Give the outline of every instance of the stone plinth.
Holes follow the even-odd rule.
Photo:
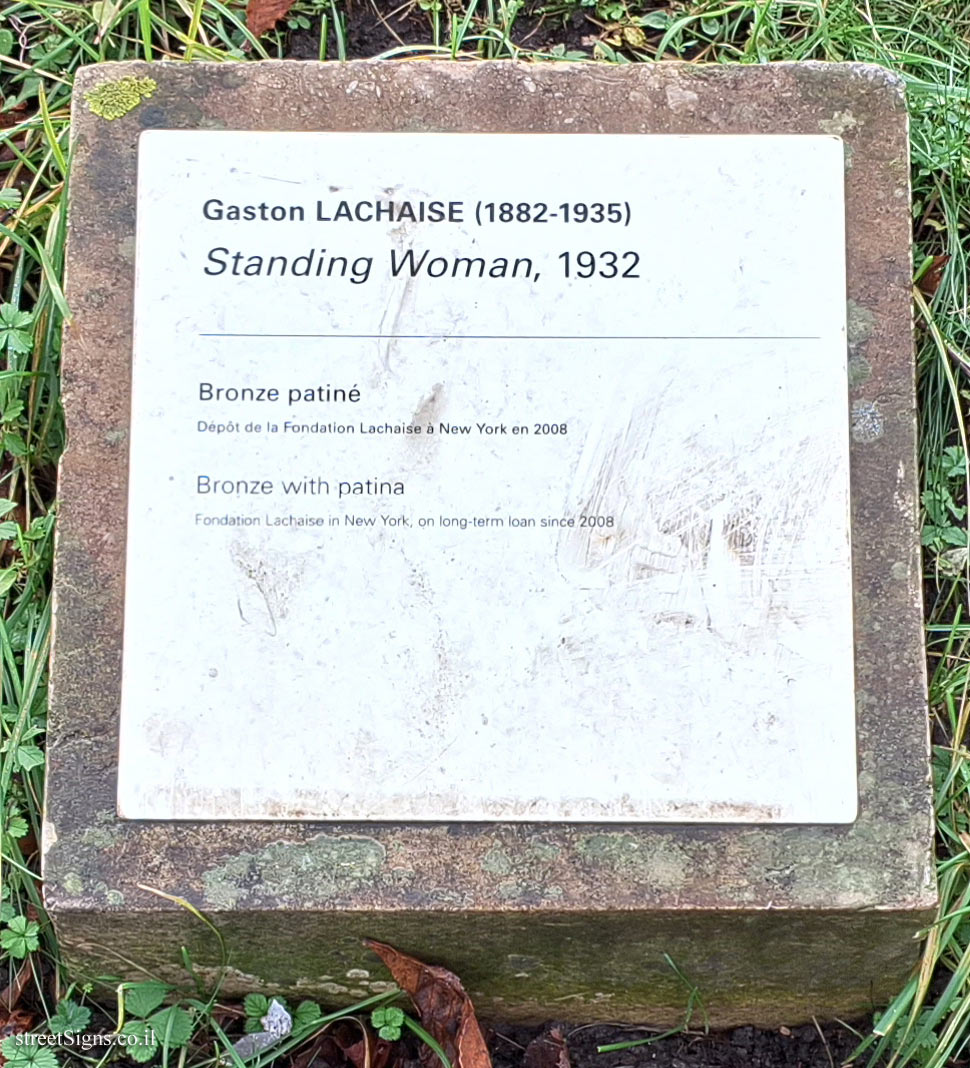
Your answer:
[[[189,914],[145,888],[193,901],[223,929],[233,954],[227,990],[267,989],[318,994],[337,1003],[378,989],[386,978],[359,941],[370,936],[457,971],[484,1014],[506,1017],[674,1021],[683,1014],[685,988],[664,962],[664,953],[698,986],[713,1023],[780,1023],[863,1011],[894,993],[916,956],[912,936],[931,916],[935,900],[921,619],[911,327],[907,129],[900,82],[878,67],[807,64],[728,69],[672,64],[635,67],[282,62],[245,65],[108,64],[81,70],[76,89],[67,288],[74,317],[65,339],[64,393],[70,443],[62,468],[45,866],[46,893],[66,954],[90,975],[128,975],[129,960],[176,979],[181,944],[201,966],[216,966],[216,948]],[[149,456],[144,430],[162,401],[146,394],[144,319],[138,332],[134,407],[131,393],[138,137],[145,130],[611,134],[824,135],[844,144],[848,356],[844,422],[831,424],[832,468],[838,470],[838,440],[849,439],[858,813],[850,771],[832,772],[840,805],[811,809],[825,798],[824,758],[801,807],[739,805],[732,794],[686,811],[681,824],[667,795],[629,808],[568,808],[575,800],[537,822],[519,802],[497,823],[487,798],[426,823],[364,820],[366,799],[351,806],[355,821],[294,820],[299,805],[246,804],[246,774],[238,783],[238,813],[209,796],[172,807],[139,790],[137,763],[128,757],[122,812],[171,818],[125,819],[117,814],[119,708],[134,723],[154,638],[128,615],[127,698],[122,697],[129,455]],[[797,342],[825,337],[843,321],[841,281],[808,273],[789,320],[808,307],[807,325],[770,339],[786,359]],[[153,588],[151,570],[171,568],[171,587],[184,588],[193,612],[206,612],[207,574],[186,572],[174,534],[171,560],[147,537],[141,512],[137,546],[151,546],[149,562],[127,560],[128,592]],[[187,719],[164,717],[165,682],[153,681],[162,703],[139,726],[155,760],[199,765]],[[243,570],[260,597],[239,603],[240,619],[263,618],[274,637],[280,622],[258,565],[251,560]],[[88,109],[84,94],[126,78],[139,79],[92,99],[119,103],[111,120]],[[138,314],[152,315],[151,287],[169,290],[140,263]],[[840,690],[819,696],[818,724],[830,723]],[[197,225],[187,209],[172,214],[172,231]],[[192,679],[171,677],[173,708]],[[809,707],[780,737],[806,729]],[[558,556],[564,572],[577,558],[568,544]],[[226,751],[246,732],[226,724]],[[172,377],[180,375],[180,347],[171,346]],[[164,784],[164,771],[148,767],[146,780]],[[275,724],[261,721],[269,749]],[[707,221],[716,246],[718,216]],[[156,521],[178,523],[169,508]],[[429,380],[428,406],[440,401]],[[741,594],[722,597],[727,612]],[[173,438],[173,478],[180,472]]]

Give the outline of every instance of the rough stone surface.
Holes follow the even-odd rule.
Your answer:
[[[935,901],[916,510],[915,406],[911,339],[907,129],[900,81],[876,66],[804,64],[730,68],[668,64],[631,67],[367,62],[328,65],[284,62],[242,65],[104,64],[78,72],[67,289],[74,317],[65,339],[64,390],[70,445],[63,462],[56,576],[56,622],[44,866],[47,900],[68,956],[89,975],[131,975],[132,961],[177,979],[181,944],[203,968],[219,964],[214,939],[186,910],[146,889],[184,897],[207,912],[224,931],[232,956],[227,991],[257,988],[315,993],[336,1004],[375,990],[388,978],[359,942],[364,935],[387,941],[461,973],[483,1013],[506,1017],[672,1021],[682,1017],[686,991],[664,962],[666,952],[700,989],[713,1023],[777,1024],[864,1010],[895,992],[915,957],[914,933],[930,919]],[[845,139],[853,507],[853,546],[860,816],[851,826],[598,826],[474,824],[125,823],[114,814],[123,596],[137,134],[151,128],[836,133]],[[155,78],[158,89],[128,113],[110,122],[87,111],[84,92],[127,76]]]

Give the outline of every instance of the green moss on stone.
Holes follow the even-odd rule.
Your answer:
[[[96,848],[109,848],[117,842],[118,835],[117,831],[109,828],[101,827],[92,827],[85,830],[81,836],[81,840],[84,845]]]
[[[832,136],[842,136],[847,132],[862,124],[849,109],[844,111],[836,111],[830,119],[820,120],[818,124],[823,132]]]
[[[688,878],[689,859],[680,846],[671,839],[646,839],[634,834],[622,832],[609,832],[588,835],[581,839],[577,846],[578,853],[589,867],[606,870],[608,877],[630,880],[647,885],[671,886],[683,885]]]
[[[127,77],[116,81],[104,82],[86,93],[84,97],[89,109],[95,114],[108,120],[114,120],[127,114],[140,104],[142,100],[151,96],[157,88],[156,80],[148,77],[139,78]]]
[[[80,874],[76,872],[68,872],[63,876],[62,884],[65,890],[69,893],[76,896],[81,894],[84,887],[83,880]]]
[[[638,868],[643,866],[644,860],[641,850],[642,843],[635,835],[622,833],[603,833],[585,836],[578,844],[578,851],[587,862],[617,868]]]
[[[847,336],[850,352],[854,355],[857,349],[867,341],[875,329],[875,315],[871,310],[851,299],[847,303]]]
[[[565,895],[561,886],[546,884],[534,881],[522,881],[511,879],[499,883],[497,890],[499,899],[503,901],[558,901]]]
[[[862,356],[858,354],[852,354],[848,361],[848,376],[850,387],[855,388],[866,382],[871,376],[872,371],[870,363]]]
[[[242,853],[203,874],[204,897],[210,905],[220,908],[232,908],[241,903],[270,902],[280,905],[296,904],[305,899],[308,885],[312,883],[317,894],[326,899],[363,888],[375,881],[384,865],[385,850],[376,840],[367,838],[322,835],[306,843],[276,842],[257,853]]]
[[[102,895],[105,901],[108,905],[119,906],[123,905],[125,902],[124,894],[119,890],[109,887],[103,882],[96,885],[95,890]]]
[[[483,870],[491,874],[500,875],[508,875],[512,870],[512,862],[506,851],[496,847],[486,853],[481,862],[481,866]]]

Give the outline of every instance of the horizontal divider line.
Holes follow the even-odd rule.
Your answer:
[[[199,337],[233,338],[303,338],[404,340],[556,340],[560,341],[581,340],[588,341],[615,340],[675,340],[718,341],[819,341],[822,336],[758,336],[736,335],[713,336],[691,335],[470,335],[448,334],[364,334],[342,333],[229,333],[203,332]]]

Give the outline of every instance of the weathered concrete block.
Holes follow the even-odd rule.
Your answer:
[[[65,338],[64,394],[70,441],[62,469],[44,872],[47,898],[67,955],[89,974],[128,975],[135,962],[176,979],[181,944],[205,967],[217,963],[212,938],[183,910],[144,888],[190,899],[219,923],[233,952],[227,991],[260,988],[318,994],[337,1002],[379,989],[386,978],[359,940],[367,935],[456,970],[484,1013],[508,1017],[676,1021],[684,1010],[684,987],[663,961],[667,953],[698,986],[713,1022],[770,1024],[863,1011],[894,993],[915,958],[914,934],[931,916],[935,898],[921,617],[911,330],[907,126],[900,82],[878,67],[812,64],[710,68],[676,64],[633,67],[369,62],[325,65],[288,62],[240,65],[111,64],[83,69],[76,86],[67,288],[74,318]],[[117,816],[118,736],[123,640],[138,136],[145,129],[831,135],[844,141],[846,246],[858,812],[851,824],[778,823],[778,813],[748,814],[763,824],[699,823],[593,822],[523,822],[394,823],[124,819]],[[154,79],[101,93],[93,114],[83,94],[125,78]],[[177,763],[184,737],[175,731],[155,753]],[[171,580],[204,590],[205,574],[173,574]],[[819,299],[808,278],[804,302]]]

